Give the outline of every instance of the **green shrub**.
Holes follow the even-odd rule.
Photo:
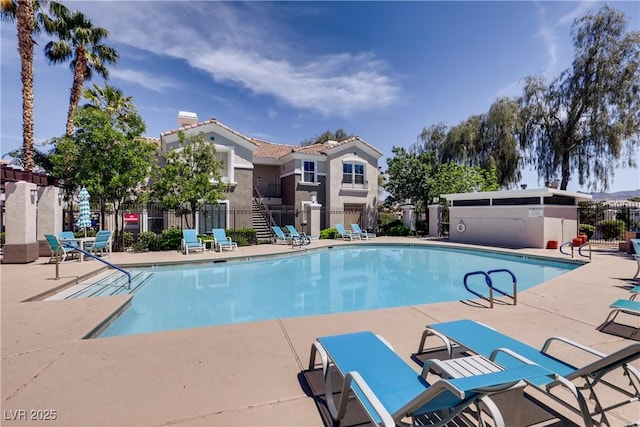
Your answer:
[[[407,227],[402,224],[402,221],[396,220],[381,227],[381,235],[394,236],[406,236],[413,235],[413,231]]]
[[[239,246],[248,246],[252,245],[257,244],[257,235],[255,230],[251,228],[242,228],[233,230],[231,229],[225,230],[227,236],[231,238]]]
[[[74,231],[74,236],[78,238],[80,238],[85,237],[85,231],[84,229],[80,229],[82,230]],[[86,232],[86,237],[91,237],[95,237],[97,233],[96,230],[92,229],[87,229]]]
[[[158,250],[158,239],[155,233],[151,232],[152,231],[148,231],[139,234],[136,242],[132,246],[133,250],[137,251]]]
[[[595,232],[596,231],[596,227],[588,224],[580,224],[579,227],[579,232],[582,232],[586,234],[588,239],[590,240]]]
[[[5,232],[0,232],[0,246],[4,246],[5,242]]]
[[[625,222],[620,220],[605,220],[598,223],[598,228],[602,234],[602,239],[607,240],[624,239],[625,227]]]
[[[334,228],[326,228],[328,229],[321,230],[320,233],[319,238],[322,239],[335,239],[338,235],[338,231]]]
[[[157,249],[148,248],[151,250],[178,250],[181,248],[182,232],[181,228],[172,227],[172,228],[163,230],[161,234],[157,239]]]
[[[133,233],[128,231],[125,231],[123,234],[124,243],[124,247],[127,248],[132,246],[134,242],[133,235]]]

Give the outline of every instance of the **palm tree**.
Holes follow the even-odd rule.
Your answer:
[[[128,114],[136,111],[133,101],[131,96],[124,96],[123,92],[119,89],[109,85],[105,85],[104,87],[100,87],[94,83],[91,88],[88,88],[83,91],[83,97],[89,102],[85,106],[95,107],[100,109],[116,120],[124,118]]]
[[[21,58],[21,72],[23,107],[23,166],[26,171],[33,171],[34,167],[34,118],[33,113],[34,105],[33,82],[34,78],[33,55],[35,42],[32,35],[38,32],[39,28],[36,18],[36,14],[44,0],[39,1],[25,0],[1,0],[0,9],[2,20],[11,22],[17,21],[18,50]]]
[[[63,63],[71,59],[70,66],[73,72],[73,82],[71,90],[69,107],[66,128],[66,135],[72,135],[74,130],[74,115],[82,95],[82,91],[85,80],[91,80],[95,71],[105,79],[108,79],[107,64],[114,63],[118,60],[118,54],[115,49],[102,43],[103,39],[108,37],[109,33],[106,29],[94,26],[90,20],[78,11],[71,11],[65,6],[58,2],[51,2],[49,11],[52,17],[44,17],[43,22],[46,30],[60,40],[48,42],[45,48],[45,54],[51,64]]]

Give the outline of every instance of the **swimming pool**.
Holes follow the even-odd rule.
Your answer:
[[[579,266],[575,264],[487,252],[422,246],[394,245],[359,245],[301,252],[296,254],[249,261],[137,269],[154,273],[147,283],[136,292],[130,307],[101,333],[100,337],[123,335],[283,318],[365,310],[476,298],[463,287],[463,279],[466,272],[506,268],[513,272],[518,280],[518,291],[522,291],[542,282],[549,280]],[[511,278],[506,277],[496,277],[495,284],[510,290]],[[477,283],[485,280],[478,276],[472,279]]]

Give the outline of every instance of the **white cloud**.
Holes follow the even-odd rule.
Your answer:
[[[83,3],[83,11],[93,18],[96,24],[110,29],[112,39],[156,54],[185,60],[191,67],[207,72],[215,82],[239,86],[255,94],[270,96],[295,108],[315,111],[327,115],[347,116],[358,111],[374,109],[390,105],[399,97],[400,88],[385,72],[386,64],[368,52],[339,52],[315,55],[306,52],[308,47],[300,45],[302,37],[283,33],[288,31],[283,22],[273,22],[265,4],[255,3],[191,2],[117,2],[117,8],[108,2]]]
[[[178,83],[166,78],[157,77],[147,72],[127,69],[121,69],[114,67],[109,72],[110,77],[116,80],[123,80],[127,82],[136,84],[151,90],[159,92],[178,87]]]

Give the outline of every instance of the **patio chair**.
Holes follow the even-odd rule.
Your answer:
[[[219,229],[213,229],[214,245],[218,252],[222,252],[222,249],[237,250],[237,243],[233,242],[231,238],[226,236],[226,230],[218,228]]]
[[[638,277],[640,273],[640,239],[631,239],[631,242],[635,253],[633,255],[637,263],[637,270],[633,278],[638,278]]]
[[[55,260],[57,254],[61,263],[67,259],[67,256],[72,257],[77,257],[79,253],[76,249],[78,245],[73,245],[73,243],[68,243],[76,247],[71,247],[62,244],[59,238],[54,235],[49,234],[45,234],[44,236],[51,250],[51,256],[49,262],[50,263]]]
[[[633,315],[640,316],[640,302],[633,299],[637,293],[634,293],[630,299],[620,299],[614,302],[608,307],[612,309],[604,323],[611,323],[616,318],[619,313],[625,313]]]
[[[289,234],[291,240],[291,244],[299,246],[305,245],[309,245],[311,242],[311,237],[304,233],[300,234],[293,225],[285,225],[286,228]]]
[[[360,228],[359,224],[351,224],[351,229],[354,234],[358,235],[362,238],[366,239],[367,240],[370,238],[374,238],[377,236],[373,233],[370,233],[366,231],[364,231]]]
[[[76,238],[73,231],[64,231],[58,233],[58,237],[61,242],[64,242],[73,244],[76,246],[80,246],[79,242]]]
[[[481,412],[481,406],[490,414],[496,426],[504,426],[502,414],[488,396],[492,394],[523,387],[521,380],[541,376],[547,380],[555,375],[535,364],[525,365],[512,369],[495,371],[490,373],[469,376],[465,378],[439,379],[431,383],[427,381],[428,370],[419,374],[400,357],[383,338],[368,331],[321,337],[312,343],[309,370],[316,368],[316,356],[320,355],[325,382],[326,404],[336,426],[345,416],[348,403],[354,396],[374,425],[392,426],[403,425],[402,420],[408,418],[424,422],[423,418],[436,419],[435,425],[447,425],[472,404],[476,406],[479,425],[484,417]],[[344,379],[337,408],[333,396],[332,369],[337,370]],[[429,417],[433,412],[438,415]]]
[[[351,231],[347,231],[342,224],[335,224],[335,227],[338,233],[339,237],[340,237],[346,240],[352,240],[355,238],[360,240],[361,236],[356,234]]]
[[[112,230],[101,230],[96,233],[95,241],[89,243],[86,249],[93,253],[94,255],[98,255],[98,252],[110,258],[112,250]]]
[[[182,229],[183,237],[181,243],[181,247],[184,254],[188,255],[190,250],[193,251],[200,251],[203,253],[205,252],[206,248],[201,239],[198,237],[195,229]]]
[[[291,242],[291,237],[286,235],[285,234],[283,230],[278,226],[272,226],[271,228],[273,231],[275,235],[274,239],[274,243],[277,243],[282,242],[287,243],[287,244]]]
[[[640,358],[640,343],[635,343],[610,354],[605,354],[591,348],[561,337],[550,337],[539,350],[480,323],[470,320],[459,320],[428,325],[422,335],[418,351],[421,354],[424,350],[425,341],[428,336],[437,336],[444,342],[450,357],[453,357],[454,343],[458,345],[455,349],[459,351],[465,349],[485,357],[491,354],[496,347],[509,349],[511,354],[503,353],[494,361],[506,369],[520,365],[523,359],[541,366],[558,375],[558,379],[554,381],[542,378],[525,380],[530,384],[541,389],[560,401],[566,402],[559,397],[554,396],[551,392],[554,387],[561,385],[567,388],[578,402],[578,409],[586,426],[593,425],[592,415],[600,415],[599,425],[610,425],[605,412],[629,403],[640,401],[640,372],[630,364]],[[595,361],[580,366],[576,366],[549,353],[550,347],[555,341],[590,355]],[[605,407],[596,395],[594,388],[598,383],[609,387],[625,396],[624,400]],[[624,389],[603,379],[605,375],[619,370],[629,379],[629,389]],[[588,391],[595,402],[595,412],[590,412],[581,390]],[[576,386],[571,382],[575,380],[584,381],[584,385]]]

